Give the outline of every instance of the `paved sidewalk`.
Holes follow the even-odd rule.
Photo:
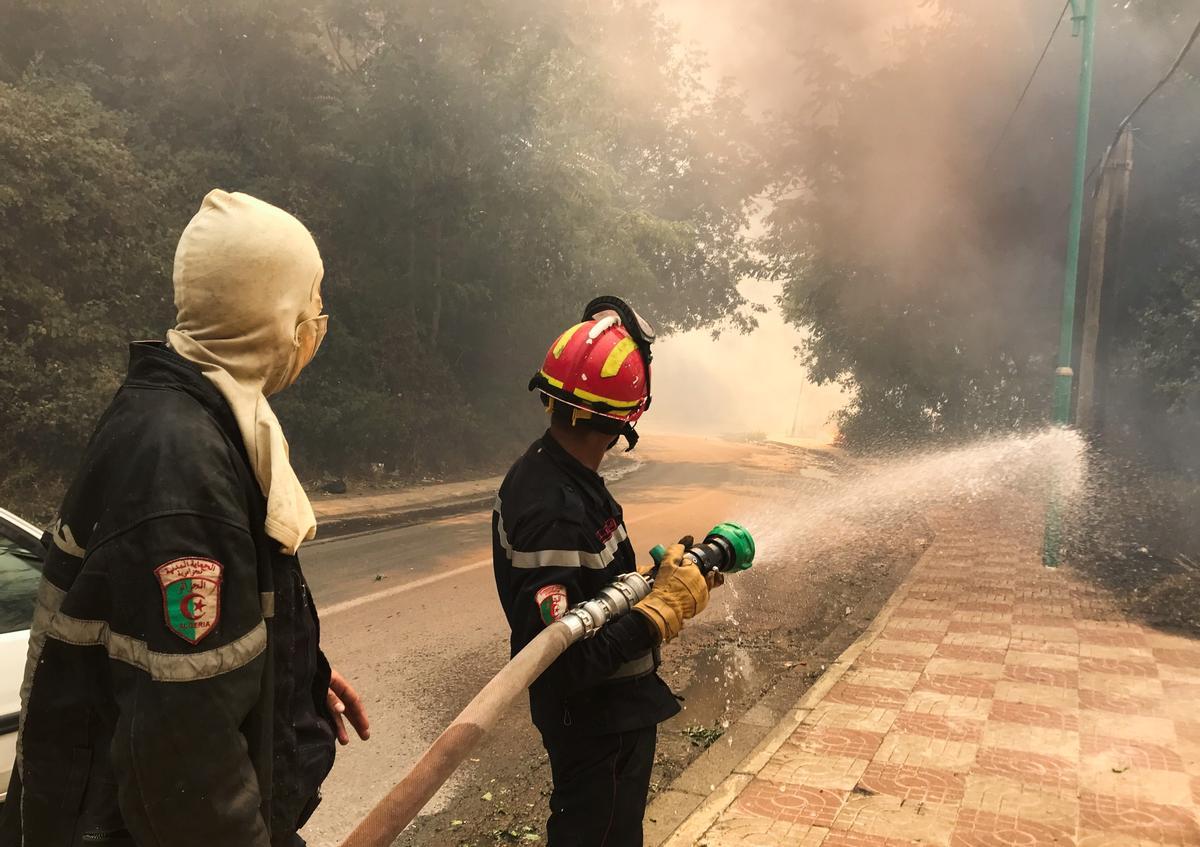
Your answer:
[[[871,847],[1022,845],[1200,845],[1200,642],[1165,634],[1124,619],[1100,590],[1040,564],[1036,521],[992,507],[931,516],[937,538],[871,628],[816,684],[789,715],[674,833],[668,847],[755,845]]]

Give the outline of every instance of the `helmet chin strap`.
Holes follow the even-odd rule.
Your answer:
[[[616,446],[623,435],[626,438],[627,446],[624,452],[631,452],[636,446],[640,437],[633,426],[630,424],[626,423],[618,435],[616,435],[608,445],[609,451]]]

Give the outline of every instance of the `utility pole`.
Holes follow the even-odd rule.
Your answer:
[[[1133,164],[1133,144],[1131,127],[1126,126],[1113,150],[1107,155],[1101,171],[1101,180],[1095,199],[1093,227],[1081,344],[1076,407],[1076,425],[1082,432],[1095,432],[1097,428],[1096,397],[1097,350],[1101,326],[1101,312],[1102,292],[1109,253],[1108,243],[1111,229],[1119,233],[1128,195]]]
[[[1076,292],[1084,194],[1093,70],[1093,61],[1096,15],[1096,0],[1071,0],[1074,34],[1078,36],[1082,29],[1081,66],[1077,108],[1076,147],[1073,180],[1073,190],[1069,224],[1058,361],[1055,373],[1054,406],[1054,422],[1061,426],[1069,426],[1073,378],[1072,361]],[[1061,516],[1056,494],[1052,494],[1048,510],[1043,547],[1043,564],[1053,567],[1059,563],[1061,540]]]
[[[792,438],[796,437],[796,433],[801,400],[804,393],[804,384],[803,382],[798,390],[791,428],[790,435]]]

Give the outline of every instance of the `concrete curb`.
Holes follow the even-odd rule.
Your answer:
[[[339,538],[349,535],[403,527],[415,524],[469,513],[491,507],[495,500],[494,493],[483,497],[474,496],[469,498],[420,506],[392,511],[388,510],[327,519],[319,522],[317,542]]]
[[[735,722],[721,739],[686,768],[667,790],[657,795],[647,809],[645,843],[649,847],[696,847],[703,835],[803,722],[857,659],[876,639],[898,606],[907,598],[914,574],[932,548],[932,543],[913,564],[907,575],[867,628],[796,701],[794,689],[803,685],[803,676],[782,680],[776,688]],[[780,707],[776,701],[784,698],[793,705]],[[728,745],[723,743],[728,737],[733,741]],[[734,758],[740,750],[743,758]]]
[[[445,498],[393,509],[384,508],[341,516],[322,518],[318,517],[318,537],[311,543],[318,543],[351,535],[393,529],[488,509],[494,504],[496,496],[493,489],[486,494],[472,493],[464,496]],[[648,463],[635,460],[627,460],[605,476],[606,483],[611,485],[626,479],[644,467]],[[500,476],[493,488],[498,489]]]

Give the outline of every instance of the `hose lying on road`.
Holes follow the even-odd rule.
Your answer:
[[[406,775],[370,812],[340,847],[389,847],[475,747],[516,697],[537,679],[546,668],[574,642],[592,635],[603,625],[628,612],[651,591],[651,582],[635,572],[623,575],[601,591],[599,596],[568,611],[563,618],[547,627],[509,662],[470,702],[426,751]]]

